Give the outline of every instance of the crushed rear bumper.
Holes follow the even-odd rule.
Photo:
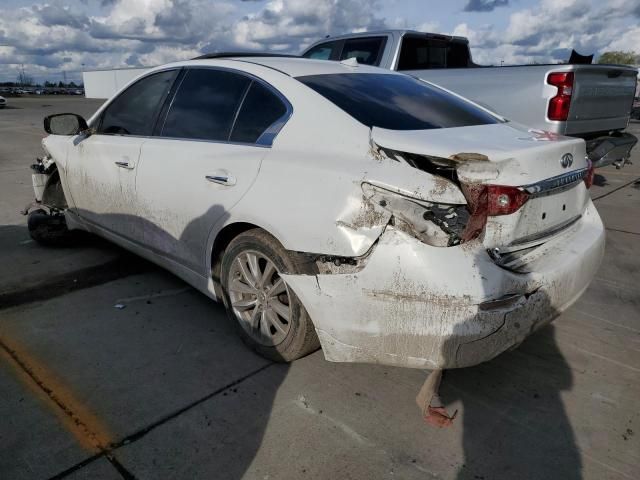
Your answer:
[[[361,271],[347,274],[282,275],[307,309],[315,325],[326,359],[330,361],[372,363],[427,369],[467,367],[486,361],[521,342],[536,329],[551,321],[574,302],[587,288],[599,265],[604,251],[604,227],[593,205],[590,201],[580,221],[565,233],[544,244],[547,251],[540,255],[530,273],[516,273],[500,267],[492,261],[482,243],[475,241],[455,247],[432,247],[398,230],[387,227]]]

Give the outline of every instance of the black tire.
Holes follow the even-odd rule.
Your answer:
[[[279,362],[290,362],[305,356],[317,350],[320,346],[319,341],[312,322],[306,310],[294,292],[287,286],[287,299],[290,310],[290,316],[288,322],[288,332],[282,341],[275,345],[266,345],[260,342],[246,330],[247,324],[237,316],[232,307],[229,289],[231,279],[232,265],[238,256],[248,252],[256,252],[263,256],[274,264],[277,270],[276,274],[283,272],[295,272],[296,263],[278,241],[266,232],[260,229],[252,229],[237,236],[230,243],[224,253],[221,268],[221,283],[223,294],[223,300],[229,317],[235,325],[243,341],[256,352],[267,359]]]
[[[37,209],[30,212],[28,218],[28,230],[32,239],[43,245],[60,247],[73,245],[77,239],[76,232],[69,230],[66,224],[64,215],[60,214],[52,215],[42,209]]]

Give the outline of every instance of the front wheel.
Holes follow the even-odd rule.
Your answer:
[[[52,214],[47,212],[43,209],[37,209],[29,212],[27,225],[29,233],[32,239],[43,245],[50,246],[70,246],[77,240],[77,233],[68,229],[65,219],[64,214]]]
[[[236,324],[243,341],[264,357],[281,362],[289,362],[302,357],[318,349],[319,342],[309,315],[299,299],[281,277],[280,272],[294,272],[293,263],[286,251],[275,238],[260,229],[254,229],[241,234],[232,240],[224,254],[222,262],[222,281],[224,301],[229,316]]]

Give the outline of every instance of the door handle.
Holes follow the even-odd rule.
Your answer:
[[[224,174],[221,173],[216,175],[205,175],[206,180],[210,181],[210,182],[228,186],[232,186],[236,184],[236,180],[234,176],[226,173]]]
[[[116,161],[115,164],[119,167],[121,168],[132,169],[135,167],[128,162],[124,161]]]

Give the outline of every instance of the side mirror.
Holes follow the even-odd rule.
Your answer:
[[[58,114],[50,115],[44,118],[44,129],[47,133],[55,135],[76,135],[88,130],[88,125],[82,116],[71,113]]]

